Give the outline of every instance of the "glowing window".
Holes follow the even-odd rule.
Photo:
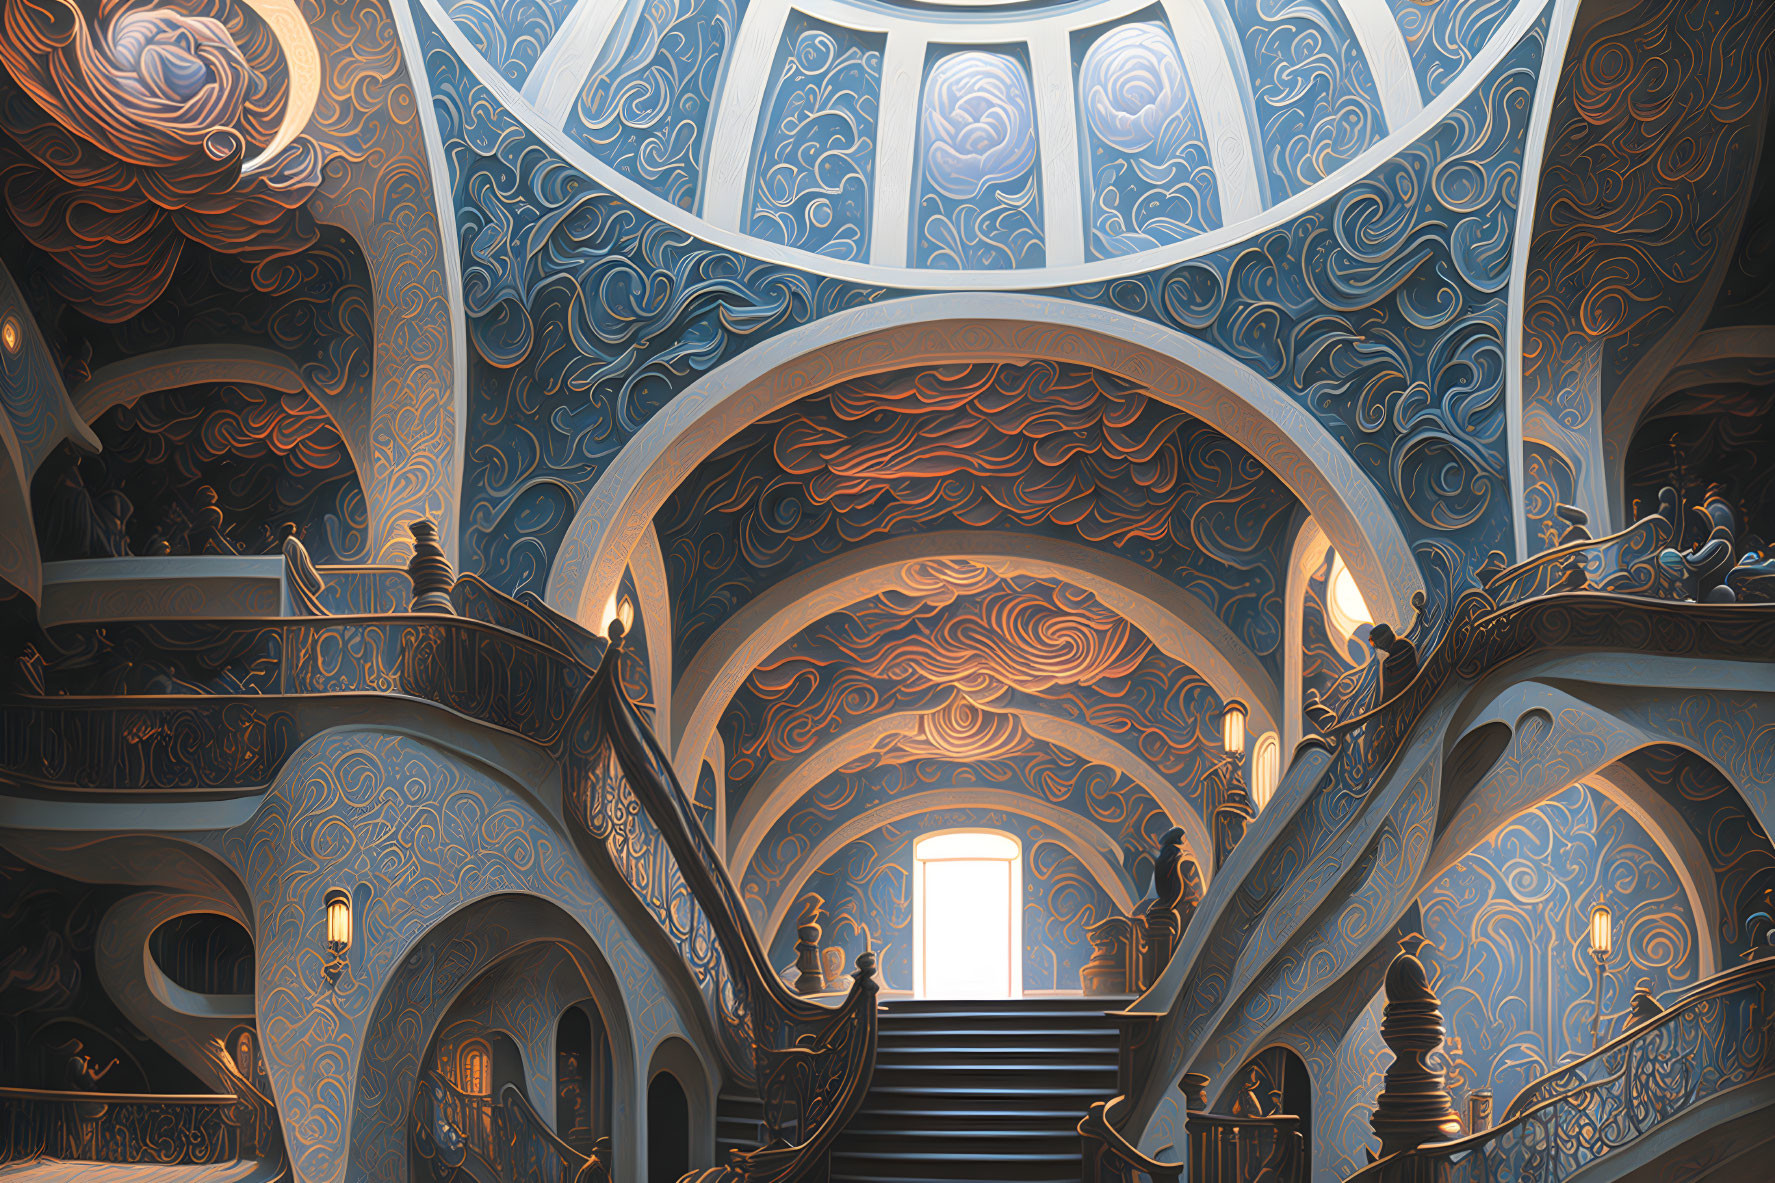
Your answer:
[[[1267,732],[1258,739],[1253,751],[1251,797],[1255,810],[1260,813],[1272,798],[1278,785],[1280,776],[1280,749],[1279,738],[1275,732]]]
[[[478,1096],[490,1095],[490,1056],[486,1044],[476,1040],[464,1044],[460,1051],[458,1061],[458,1086],[463,1093]]]
[[[1354,578],[1340,556],[1335,554],[1327,585],[1327,614],[1333,627],[1346,643],[1356,636],[1358,629],[1373,623],[1372,617]]]
[[[1021,980],[1020,888],[1021,860],[1019,844],[1008,835],[986,832],[963,832],[929,836],[915,845],[915,993],[924,998],[1000,998],[1020,996]]]

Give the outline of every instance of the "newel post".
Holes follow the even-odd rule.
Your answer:
[[[1429,984],[1425,967],[1415,954],[1426,941],[1421,934],[1410,934],[1400,941],[1401,953],[1392,961],[1385,978],[1386,1000],[1380,1034],[1396,1058],[1385,1074],[1384,1086],[1371,1119],[1372,1128],[1381,1141],[1380,1158],[1436,1141],[1445,1141],[1460,1134],[1460,1123],[1445,1085],[1445,1074],[1428,1067],[1427,1058],[1441,1047],[1445,1033],[1438,999]]]

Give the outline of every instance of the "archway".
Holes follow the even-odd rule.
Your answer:
[[[1384,496],[1316,418],[1256,372],[1194,339],[1123,313],[1027,294],[971,293],[919,296],[848,310],[775,337],[700,378],[674,399],[672,414],[655,416],[631,439],[580,505],[551,570],[546,600],[559,611],[592,622],[616,586],[636,544],[666,498],[722,442],[750,423],[807,394],[853,378],[910,366],[961,362],[1051,360],[1081,363],[1139,384],[1159,399],[1208,423],[1265,463],[1308,508],[1350,564],[1364,595],[1382,617],[1403,628],[1414,618],[1409,599],[1424,586],[1408,544]]]
[[[669,1070],[660,1070],[650,1081],[647,1094],[648,1183],[675,1183],[690,1170],[690,1116],[688,1099],[683,1087]]]

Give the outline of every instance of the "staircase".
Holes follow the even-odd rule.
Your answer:
[[[830,1183],[943,1183],[966,1180],[1042,1183],[1080,1178],[1081,1144],[1076,1125],[1091,1102],[1109,1097],[1115,1087],[1118,1031],[1104,1013],[1124,1005],[1125,998],[1094,997],[979,1001],[894,1001],[885,1005],[880,1021],[877,1063],[870,1093],[831,1155]]]

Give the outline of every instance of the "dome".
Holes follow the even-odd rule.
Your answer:
[[[1384,159],[1469,91],[1538,6],[1515,0],[1042,0],[565,0],[455,0],[448,35],[470,68],[541,138],[613,191],[696,236],[816,272],[881,282],[956,287],[1071,281],[1131,273],[1237,241],[1300,210]]]

